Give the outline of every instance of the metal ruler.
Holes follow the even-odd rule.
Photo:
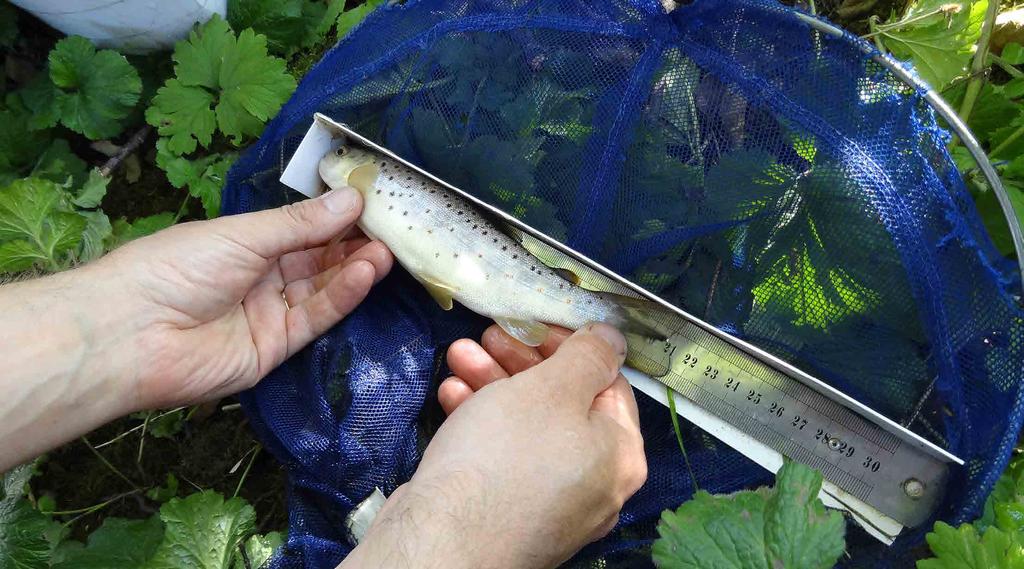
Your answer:
[[[829,506],[844,509],[874,536],[889,544],[904,526],[913,527],[927,521],[941,502],[951,465],[963,465],[960,459],[832,387],[771,354],[722,331],[653,294],[576,251],[397,156],[341,124],[318,114],[314,121],[334,138],[334,144],[356,143],[385,154],[441,184],[477,206],[484,213],[506,224],[539,259],[554,267],[570,269],[580,276],[585,287],[646,298],[667,308],[660,327],[670,332],[666,341],[630,341],[631,358],[646,358],[670,370],[664,376],[652,378],[631,370],[623,370],[633,385],[664,403],[668,400],[664,385],[674,391],[678,413],[773,472],[780,468],[784,457],[820,470],[825,480],[821,496]]]

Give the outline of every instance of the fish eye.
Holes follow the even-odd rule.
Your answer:
[[[348,147],[343,145],[343,146],[338,147],[335,152],[335,156],[341,157],[345,156],[348,152],[349,151]]]

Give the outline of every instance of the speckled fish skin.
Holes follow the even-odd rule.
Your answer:
[[[386,243],[400,264],[422,283],[437,283],[451,288],[451,297],[476,313],[495,319],[507,331],[514,332],[502,321],[515,321],[529,324],[546,323],[573,329],[598,321],[620,327],[626,323],[626,315],[622,307],[608,296],[586,290],[569,282],[541,263],[517,242],[480,216],[458,195],[387,157],[356,148],[343,147],[326,155],[320,163],[320,175],[332,189],[350,185],[363,193],[364,207],[358,226],[370,237]]]

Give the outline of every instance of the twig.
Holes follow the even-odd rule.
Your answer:
[[[963,101],[958,112],[959,117],[963,122],[967,123],[974,106],[985,80],[985,76],[981,73],[985,68],[991,34],[1000,6],[1000,2],[993,0],[989,0],[985,17],[977,44],[970,71],[972,77],[967,86]]]
[[[137,464],[141,464],[146,436],[146,431],[152,415],[152,411],[147,412],[142,426],[142,432],[140,436],[139,446],[137,456]]]
[[[133,482],[124,474],[112,464],[100,453],[92,445],[85,435],[80,438],[83,442],[96,457],[110,470],[130,485],[135,491],[141,491],[140,487]]]
[[[140,129],[121,147],[119,151],[107,160],[99,170],[100,174],[105,177],[109,177],[128,156],[136,151],[140,145],[144,142],[152,130],[151,125],[145,125]]]
[[[143,425],[138,425],[132,428],[101,444],[95,446],[96,450],[114,443],[121,439],[138,430],[142,429]],[[185,409],[185,407],[177,407],[154,417],[153,420],[159,419],[165,416]]]
[[[48,512],[47,513],[51,515],[64,515],[87,514],[97,511],[118,500],[129,496],[138,494],[142,490],[133,490],[116,495],[110,499],[98,504],[83,508]]]

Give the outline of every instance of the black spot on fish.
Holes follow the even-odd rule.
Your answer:
[[[429,193],[433,194],[437,192],[436,191],[435,189],[431,189]]]
[[[530,271],[533,272],[535,271],[535,267],[534,266],[530,266]]]
[[[393,191],[389,193],[389,196],[393,197],[395,196],[395,192]]]
[[[454,253],[453,256],[453,258],[458,258],[459,256],[459,254],[458,253]]]
[[[388,209],[390,210],[393,210],[394,208],[393,204],[391,207],[390,205]]]
[[[412,177],[411,176],[407,176],[406,179],[407,181],[411,181],[412,179]]]
[[[382,193],[382,190],[378,189],[377,191],[376,189],[376,194],[378,194],[378,195]]]
[[[456,213],[461,216],[464,213],[460,210],[459,209]]]
[[[409,215],[408,214],[408,211],[403,211],[402,215],[405,216]]]
[[[451,203],[446,203],[446,208],[451,208]]]
[[[393,181],[394,177],[393,175],[391,176],[389,176],[388,179],[389,181]]]
[[[455,228],[454,227],[450,227],[450,231],[453,232],[454,232]]]
[[[564,284],[559,284],[559,289],[564,289]]]
[[[408,225],[408,230],[412,230],[413,228],[414,227],[410,225],[409,227]]]
[[[425,213],[429,214],[431,211],[430,209],[426,209],[425,212]]]
[[[482,235],[487,235],[488,233],[487,229],[486,231],[485,229],[482,233]]]
[[[478,258],[481,258],[482,260],[483,256],[482,254],[478,254]]]
[[[478,228],[478,224],[474,224],[472,227],[473,230],[474,228],[474,230]]]
[[[507,251],[507,246],[502,245],[504,246],[502,246],[502,251]],[[497,239],[495,239],[495,242],[497,242]]]
[[[439,258],[440,257],[440,253],[435,253],[435,258]]]
[[[513,259],[517,259],[518,257],[517,253],[516,255],[515,253],[512,257]]]

